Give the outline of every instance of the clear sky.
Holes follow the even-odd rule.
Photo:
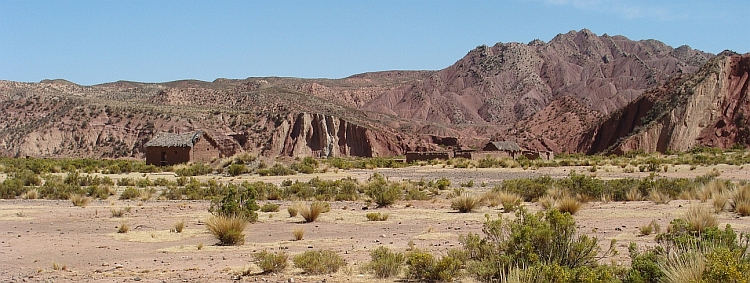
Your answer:
[[[246,1],[93,0],[47,1],[25,0],[0,0],[0,79],[29,82],[60,78],[86,85],[123,80],[146,82],[162,82],[183,79],[213,80],[217,78],[239,78],[269,76],[316,78],[340,78],[363,72],[387,70],[434,70],[448,67],[478,45],[493,45],[498,42],[528,42],[535,39],[548,41],[559,33],[587,28],[597,34],[622,35],[634,40],[656,39],[674,47],[685,45],[715,54],[727,49],[741,53],[750,52],[750,1],[742,0],[498,0],[494,1],[462,0],[449,1],[395,0],[288,1],[280,0]]]

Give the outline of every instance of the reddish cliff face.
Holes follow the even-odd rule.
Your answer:
[[[633,150],[643,150],[647,152],[682,151],[688,150],[696,145],[713,146],[727,148],[735,144],[750,145],[750,126],[745,118],[750,114],[750,102],[748,90],[750,63],[750,54],[741,55],[725,52],[709,61],[696,73],[675,78],[663,87],[653,90],[607,118],[601,125],[586,134],[580,146],[582,151],[592,153],[606,151],[621,153]]]

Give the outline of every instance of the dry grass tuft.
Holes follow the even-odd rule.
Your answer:
[[[461,213],[468,213],[472,211],[476,208],[482,203],[481,199],[476,197],[466,195],[455,198],[451,201],[451,209],[457,210]]]
[[[247,219],[240,217],[218,216],[213,216],[206,221],[206,225],[210,233],[214,235],[214,237],[220,241],[220,245],[240,245],[244,244],[244,236],[243,232],[247,225]]]
[[[39,195],[39,194],[37,189],[30,189],[21,195],[22,200],[23,199],[37,199]]]
[[[175,224],[172,231],[176,232],[177,233],[182,233],[183,230],[185,226],[185,224],[184,220],[182,220],[176,223]]]
[[[654,220],[652,220],[648,225],[644,226],[643,226],[639,228],[640,236],[644,236],[649,235],[653,233],[660,233],[661,228],[659,224]]]
[[[78,194],[71,194],[69,197],[74,206],[80,207],[84,207],[88,205],[90,203],[91,199],[91,198],[84,195]]]
[[[690,205],[684,217],[684,218],[688,223],[690,230],[695,232],[702,233],[706,228],[713,227],[718,227],[718,222],[716,217],[707,207],[700,205]]]
[[[627,201],[639,201],[643,200],[643,196],[640,190],[640,189],[633,187],[635,188],[631,188],[628,192],[627,191],[625,196]]]
[[[112,217],[121,217],[126,213],[126,209],[121,208],[115,209],[116,208],[112,208],[110,209]]]
[[[713,205],[715,213],[719,213],[723,211],[726,206],[728,202],[728,196],[724,193],[714,193],[713,196]]]
[[[290,217],[296,217],[298,213],[298,212],[297,208],[295,206],[291,206],[287,208],[288,214],[289,212]]]
[[[57,262],[53,262],[52,265],[53,270],[60,271],[60,270],[65,271],[67,270],[67,266],[65,265],[58,264]]]
[[[750,185],[743,185],[745,186],[736,187],[732,193],[732,204],[733,210],[741,216],[746,216],[750,215]]]
[[[376,213],[372,212],[374,213],[367,213],[366,215],[366,219],[367,217],[368,221],[385,221],[389,218],[389,214],[387,213],[382,213],[378,212]]]
[[[735,202],[734,207],[735,212],[737,212],[740,216],[744,217],[750,215],[750,200],[741,200],[743,201]]]
[[[572,214],[570,215],[575,215],[579,210],[582,206],[582,203],[580,201],[573,197],[567,196],[565,196],[557,202],[556,208],[561,212],[565,213],[566,212]]]
[[[129,230],[129,226],[127,222],[123,222],[119,225],[117,233],[127,233]]]
[[[321,214],[325,212],[330,211],[330,206],[327,206],[327,203],[323,202],[312,202],[309,206],[299,205],[296,209],[300,215],[305,219],[304,223],[310,223],[315,221]]]
[[[297,228],[293,230],[292,234],[295,241],[299,241],[303,239],[305,231],[301,228]]]
[[[546,196],[543,196],[538,199],[538,203],[541,205],[544,210],[548,210],[557,206],[557,200],[553,197],[549,195],[544,195]]]
[[[657,204],[668,204],[672,199],[670,195],[669,197],[669,194],[661,192],[653,188],[650,192],[648,197],[650,201],[651,201]]]
[[[701,282],[706,263],[703,255],[698,252],[689,252],[683,253],[679,252],[675,249],[671,249],[667,256],[667,260],[659,264],[659,268],[665,275],[661,278],[661,282],[670,283],[697,282]]]

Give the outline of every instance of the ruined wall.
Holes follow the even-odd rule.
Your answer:
[[[151,165],[162,166],[166,166],[189,162],[190,160],[190,153],[191,149],[187,147],[148,147],[146,150],[146,164]],[[162,159],[163,155],[165,157],[163,161]]]
[[[213,161],[215,159],[219,158],[221,153],[217,146],[204,136],[203,136],[195,143],[190,152],[190,160],[194,162],[203,162],[205,163]]]

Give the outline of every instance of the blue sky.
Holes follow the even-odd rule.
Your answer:
[[[283,1],[219,1],[117,0],[71,1],[0,0],[0,79],[31,82],[59,78],[86,85],[123,80],[147,82],[160,82],[184,79],[213,80],[217,78],[240,78],[266,76],[282,76],[312,78],[339,78],[363,72],[387,70],[435,70],[447,67],[481,44],[493,45],[498,42],[528,42],[534,39],[548,41],[559,33],[587,28],[597,34],[623,35],[631,39],[658,39],[674,47],[685,44],[714,54],[726,49],[742,53],[750,52],[750,1],[738,0],[695,1],[685,0],[525,0],[487,1],[469,0],[443,1],[399,0]]]

